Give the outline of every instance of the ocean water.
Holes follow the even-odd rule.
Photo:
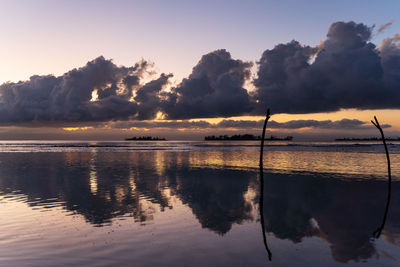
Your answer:
[[[372,234],[382,222],[387,194],[387,168],[384,150],[380,142],[340,142],[322,143],[270,142],[266,144],[264,158],[263,215],[267,242],[273,258],[270,262],[264,246],[259,210],[260,190],[258,162],[259,158],[259,143],[255,141],[191,142],[166,141],[158,142],[112,142],[10,141],[0,143],[0,266],[269,266],[399,266],[400,260],[400,143],[392,142],[389,146],[393,175],[391,204],[384,229],[380,238],[373,238]]]

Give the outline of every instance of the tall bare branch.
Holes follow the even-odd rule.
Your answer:
[[[259,165],[260,169],[260,190],[259,207],[261,224],[262,228],[263,240],[265,246],[266,252],[267,250],[269,260],[271,261],[272,259],[272,254],[268,246],[266,237],[265,224],[263,211],[264,211],[264,187],[263,166],[263,152],[265,136],[266,127],[269,119],[270,119],[270,111],[271,110],[267,109],[267,112],[263,127],[260,148],[260,161]]]
[[[384,228],[387,216],[390,204],[391,196],[391,180],[392,182],[391,175],[390,158],[385,138],[384,133],[376,117],[377,116],[373,116],[375,121],[371,120],[371,122],[380,132],[385,150],[386,154],[387,163],[388,171],[388,186],[387,199],[386,206],[382,222],[380,226],[373,232],[373,236],[378,239],[381,234],[381,233]]]

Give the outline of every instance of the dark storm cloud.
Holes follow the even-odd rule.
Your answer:
[[[116,122],[108,124],[108,127],[120,129],[128,129],[133,127],[138,128],[158,128],[181,129],[183,128],[188,129],[197,129],[220,128],[254,129],[260,129],[263,125],[264,121],[262,120],[257,121],[243,120],[223,120],[218,123],[210,123],[206,121],[136,121]],[[268,128],[281,129],[319,128],[322,129],[364,129],[372,126],[367,122],[365,122],[355,119],[344,119],[336,121],[326,120],[322,121],[310,120],[294,120],[282,123],[271,120],[268,125]],[[392,126],[386,124],[381,127],[387,128]]]
[[[202,56],[202,58],[194,68],[188,78],[184,79],[180,85],[172,89],[170,93],[165,94],[166,99],[163,103],[164,110],[168,119],[179,119],[217,117],[225,117],[241,115],[252,110],[252,108],[247,90],[243,88],[244,83],[250,76],[250,71],[251,63],[238,60],[232,59],[230,53],[223,49],[217,50]]]
[[[391,38],[387,38],[383,40],[379,48],[381,57],[382,65],[384,72],[383,78],[386,87],[386,91],[393,92],[391,96],[393,101],[397,101],[397,105],[399,105],[399,99],[398,95],[400,90],[400,35],[396,34]],[[397,95],[393,93],[397,91]]]
[[[380,26],[379,27],[377,31],[380,33],[384,32],[387,28],[391,26],[395,21],[394,19],[389,22]]]
[[[132,67],[117,66],[111,61],[100,57],[87,63],[84,67],[72,70],[61,76],[32,76],[30,80],[16,83],[7,83],[0,85],[0,124],[48,123],[54,124],[66,122],[82,123],[129,120],[150,120],[155,118],[158,112],[162,112],[166,120],[180,119],[226,117],[245,115],[263,115],[268,107],[275,113],[294,113],[294,114],[335,111],[348,108],[365,109],[400,108],[400,34],[384,39],[378,49],[370,42],[373,28],[353,22],[335,22],[330,27],[325,40],[317,47],[305,46],[294,40],[285,44],[279,44],[263,53],[258,65],[257,76],[253,81],[255,91],[247,91],[244,87],[246,82],[251,81],[251,71],[252,63],[232,58],[229,52],[223,49],[214,51],[202,56],[199,62],[193,68],[191,74],[176,86],[166,90],[171,74],[162,74],[143,85],[143,78],[153,73],[150,64],[143,60]],[[247,125],[253,127],[254,122],[223,121],[219,127],[230,124]],[[391,22],[380,27],[379,32],[390,26]],[[92,101],[92,94],[97,95],[96,101]],[[195,123],[190,123],[185,127],[194,127]]]
[[[162,75],[157,79],[150,82],[143,86],[140,85],[140,79],[148,70],[149,65],[145,60],[132,67],[119,67],[102,57],[98,57],[81,68],[72,70],[59,77],[51,76],[32,76],[30,80],[16,83],[5,83],[0,86],[0,122],[4,123],[15,122],[39,122],[48,121],[55,122],[84,121],[88,122],[93,121],[120,120],[135,118],[142,119],[154,116],[158,103],[155,96],[167,82],[170,75]],[[91,101],[93,91],[97,92],[98,97],[97,101]],[[136,91],[136,101],[130,101],[134,91]]]
[[[388,48],[377,49],[374,44],[369,42],[372,32],[372,27],[352,22],[336,22],[331,25],[327,35],[327,39],[319,46],[314,48],[302,45],[295,41],[285,44],[281,44],[270,50],[264,52],[259,63],[258,76],[254,83],[257,88],[253,96],[257,104],[255,113],[263,114],[267,106],[276,113],[306,113],[336,111],[342,108],[375,109],[382,108],[400,108],[399,67],[398,44],[391,40],[390,53]]]
[[[400,55],[400,34],[396,34],[392,37],[383,39],[379,48],[380,54],[381,57],[383,62],[384,62],[392,57],[396,57]]]
[[[142,87],[137,90],[136,95],[134,99],[139,105],[139,109],[137,119],[149,120],[154,118],[159,110],[160,104],[160,99],[159,94],[163,87],[168,84],[168,80],[173,74],[166,75],[162,74],[158,79],[150,81]]]

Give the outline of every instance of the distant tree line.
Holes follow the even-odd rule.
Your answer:
[[[144,136],[140,136],[142,137],[137,137],[127,138],[124,140],[129,141],[164,141],[167,139],[158,137]]]
[[[261,136],[257,136],[249,134],[245,134],[241,135],[240,134],[238,135],[234,135],[230,136],[226,135],[213,136],[215,135],[205,137],[204,140],[208,141],[211,140],[256,140],[261,140]],[[294,138],[291,136],[287,136],[283,138],[276,137],[272,135],[270,137],[265,139],[265,140],[278,141],[290,141]]]

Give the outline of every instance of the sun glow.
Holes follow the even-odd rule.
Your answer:
[[[146,132],[152,130],[148,128],[133,127],[129,127],[131,128],[121,128],[122,131],[137,131],[141,130],[139,131],[144,131]]]
[[[155,120],[163,120],[165,118],[165,114],[163,112],[159,111],[160,112],[157,112]]]
[[[84,131],[89,129],[93,129],[93,127],[91,126],[86,126],[84,127],[69,127],[61,128],[65,131]]]
[[[90,102],[93,102],[98,100],[99,99],[98,96],[99,98],[98,93],[98,89],[94,89],[91,94],[92,98],[91,97]]]

